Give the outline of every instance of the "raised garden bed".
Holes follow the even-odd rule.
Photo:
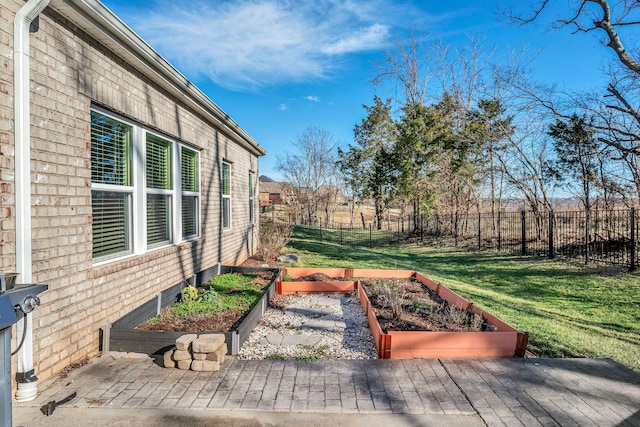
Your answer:
[[[268,301],[276,294],[276,280],[280,275],[280,270],[276,268],[258,268],[227,266],[217,265],[199,273],[189,280],[175,285],[161,292],[157,296],[103,329],[102,350],[146,353],[150,355],[162,352],[175,344],[175,340],[186,333],[223,332],[228,349],[228,354],[235,355],[263,315],[268,305]],[[230,320],[232,325],[221,331],[219,325],[211,325],[210,330],[195,327],[191,330],[175,320],[165,321],[166,330],[141,329],[141,325],[174,305],[180,298],[182,290],[188,285],[195,286],[208,283],[215,276],[231,273],[247,274],[264,273],[270,273],[269,285],[259,301],[247,312]],[[222,322],[230,317],[221,313],[218,317]],[[201,317],[201,322],[207,322]]]
[[[279,293],[343,293],[357,290],[359,298],[368,320],[380,358],[485,358],[524,357],[529,334],[517,330],[491,314],[477,307],[444,286],[433,281],[419,273],[408,270],[321,269],[299,268],[288,268],[283,271],[283,277],[288,277],[289,281],[279,280],[276,288]],[[432,311],[444,311],[446,307],[466,310],[470,313],[464,316],[468,323],[477,323],[477,330],[465,330],[461,327],[442,324],[431,328],[440,330],[421,330],[425,322],[400,322],[392,323],[380,310],[377,314],[375,307],[361,282],[370,280],[391,279],[416,283],[424,290],[424,296],[413,295],[415,302],[414,311],[431,311],[427,306],[419,307],[430,302],[445,304],[444,308],[435,309]],[[314,276],[323,275],[331,279],[326,281],[295,281],[299,278]]]

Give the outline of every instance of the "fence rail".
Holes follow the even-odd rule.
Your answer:
[[[552,258],[559,257],[579,259],[586,264],[594,263],[627,266],[630,271],[635,270],[639,263],[638,232],[640,220],[635,208],[623,210],[560,212],[528,212],[472,213],[424,216],[415,215],[386,221],[377,227],[370,223],[357,226],[328,222],[324,222],[311,225],[289,219],[292,224],[303,226],[299,231],[321,241],[326,241],[342,245],[368,247],[397,244],[412,241],[496,251],[521,255],[534,255]]]

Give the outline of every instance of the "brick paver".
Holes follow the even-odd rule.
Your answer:
[[[79,407],[133,408],[187,408],[200,411],[217,409],[238,410],[324,412],[339,413],[421,414],[426,415],[479,416],[487,426],[556,426],[561,425],[640,426],[640,375],[610,360],[592,359],[386,360],[331,360],[310,362],[290,360],[245,361],[229,358],[218,373],[196,372],[162,368],[148,359],[115,359],[102,357],[70,373],[71,378],[51,379],[41,385],[41,394],[35,402],[20,405],[40,406],[51,400],[60,400],[76,390],[79,396],[67,404]]]

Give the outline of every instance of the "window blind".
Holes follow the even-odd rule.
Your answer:
[[[192,150],[182,147],[181,152],[181,168],[182,190],[185,191],[195,192],[199,191],[198,184],[198,179],[199,175],[198,168],[198,162],[197,153]]]
[[[127,186],[131,185],[131,141],[132,127],[96,112],[91,112],[91,173],[92,183]]]
[[[147,244],[150,245],[170,241],[171,237],[171,230],[169,218],[171,217],[170,213],[171,197],[166,195],[152,194],[147,194]]]
[[[182,196],[182,228],[183,238],[186,238],[196,236],[198,233],[198,198],[194,196]]]
[[[230,169],[230,165],[225,163],[223,163],[222,172],[222,193],[227,196],[231,195],[231,188]]]
[[[92,191],[92,204],[93,220],[92,224],[93,238],[93,254],[94,258],[110,255],[124,253],[130,251],[130,232],[129,228],[130,208],[130,195],[126,193],[98,191]]]
[[[171,143],[151,134],[147,134],[146,149],[146,170],[147,188],[166,189],[171,189]]]

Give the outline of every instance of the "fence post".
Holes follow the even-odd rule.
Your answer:
[[[343,245],[343,228],[341,223],[340,226],[340,245]]]
[[[548,218],[549,223],[548,225],[549,229],[549,233],[548,241],[549,239],[548,258],[552,260],[555,256],[554,249],[554,229],[553,231],[555,221],[554,220],[554,212],[550,210],[549,215],[549,220]]]
[[[590,209],[588,206],[585,211],[585,235],[584,233],[585,241],[585,265],[589,265],[590,253],[589,249],[590,237],[591,217],[590,213]]]
[[[502,248],[501,246],[502,240],[501,241],[502,233],[501,229],[502,223],[501,218],[502,214],[502,210],[498,212],[497,226],[498,230],[497,231],[498,236],[497,237],[498,242],[497,243],[498,252],[500,252]]]
[[[322,230],[322,226],[323,225],[319,224],[320,239],[321,243],[323,241]]]
[[[521,253],[522,255],[526,255],[526,224],[525,220],[526,216],[525,210],[521,211]]]
[[[369,226],[369,241],[370,239],[369,244],[370,242],[369,247],[372,248],[372,230],[373,228],[371,223]]]
[[[636,227],[635,212],[635,208],[632,207],[630,210],[630,246],[631,244],[630,251],[630,256],[629,271],[635,271],[636,267]]]
[[[478,212],[478,249],[481,249],[481,214],[482,213]]]

